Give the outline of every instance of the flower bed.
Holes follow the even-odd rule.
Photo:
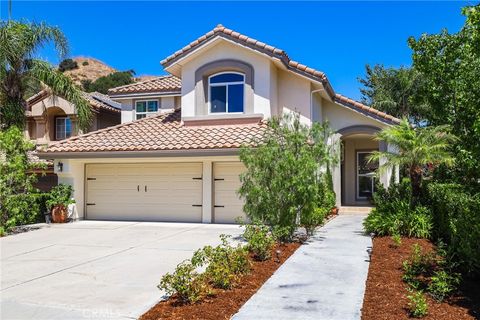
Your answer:
[[[228,319],[236,313],[240,308],[270,277],[295,251],[300,245],[300,243],[288,243],[275,246],[272,252],[272,259],[264,261],[256,261],[251,256],[252,268],[250,273],[242,277],[240,283],[230,290],[215,289],[214,294],[197,303],[191,304],[187,304],[181,303],[173,297],[167,300],[160,302],[139,318],[142,320],[173,319],[200,319],[211,320]],[[276,250],[282,251],[277,259]]]
[[[389,237],[379,237],[374,239],[373,248],[362,312],[362,320],[399,319],[409,319],[407,292],[407,285],[402,279],[403,271],[401,263],[411,255],[413,245],[417,244],[426,252],[432,251],[434,247],[430,241],[422,239],[401,238],[401,245],[396,247],[394,241]],[[435,302],[430,296],[426,295],[428,306],[428,315],[422,319],[449,320],[480,319],[480,285],[472,280],[466,280],[460,286],[458,292],[448,299],[441,303]]]

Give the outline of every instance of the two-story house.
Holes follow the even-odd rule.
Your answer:
[[[55,168],[61,182],[73,185],[75,191],[76,209],[74,219],[93,219],[233,223],[236,217],[243,215],[242,202],[236,192],[240,186],[239,175],[244,169],[238,157],[239,148],[244,144],[251,144],[253,138],[261,137],[266,127],[264,120],[288,112],[297,111],[306,125],[327,120],[335,133],[327,142],[337,146],[340,161],[333,171],[334,187],[338,206],[367,204],[374,190],[376,164],[367,164],[366,158],[371,151],[390,147],[373,140],[374,134],[383,128],[398,123],[398,119],[345,97],[335,92],[325,74],[294,61],[282,50],[261,42],[219,25],[214,29],[163,60],[161,64],[170,75],[113,89],[109,93],[111,98],[122,104],[122,124],[68,139],[52,145],[42,153],[41,157],[55,159]],[[381,172],[380,179],[386,186],[389,182],[392,172]]]
[[[59,96],[55,95],[48,89],[44,89],[27,100],[25,136],[33,142],[39,147],[46,146],[53,142],[63,140],[83,133],[77,126],[77,113],[74,104]],[[92,112],[92,123],[89,132],[119,124],[121,121],[121,104],[98,92],[85,93],[84,96],[90,104]],[[47,166],[46,170],[42,170],[38,177],[37,187],[45,191],[57,184],[57,176],[54,172],[53,161],[42,160]],[[35,152],[31,152],[29,155],[31,161],[36,162],[40,161]]]

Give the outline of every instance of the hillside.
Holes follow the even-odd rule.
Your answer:
[[[77,62],[78,68],[76,69],[65,71],[65,74],[69,75],[73,79],[76,84],[81,85],[81,80],[89,80],[94,81],[100,77],[105,76],[112,73],[116,71],[115,69],[101,61],[93,58],[83,57],[75,57],[71,59]]]

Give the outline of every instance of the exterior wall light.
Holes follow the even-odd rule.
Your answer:
[[[57,171],[59,172],[63,172],[63,164],[62,162],[58,162],[57,165]]]

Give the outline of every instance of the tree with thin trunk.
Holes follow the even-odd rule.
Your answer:
[[[409,173],[412,190],[412,205],[416,204],[421,193],[421,189],[424,170],[427,166],[436,166],[441,164],[450,165],[454,164],[454,159],[449,151],[451,143],[457,140],[455,136],[449,133],[449,127],[445,125],[433,127],[412,127],[406,118],[403,118],[399,125],[389,127],[377,133],[376,140],[383,141],[393,147],[394,151],[376,151],[369,157],[369,161],[379,161],[381,158],[387,160],[381,165],[381,169],[397,167],[407,167]]]
[[[91,118],[91,111],[89,103],[85,99],[82,92],[68,76],[64,75],[49,63],[36,57],[38,50],[52,43],[61,58],[65,57],[68,51],[68,43],[66,37],[59,28],[50,26],[43,23],[29,23],[10,20],[0,22],[0,129],[6,129],[12,126],[23,128],[25,124],[25,113],[28,95],[32,88],[47,87],[51,90],[53,94],[61,96],[75,105],[78,120],[79,128],[85,130],[89,129]]]

